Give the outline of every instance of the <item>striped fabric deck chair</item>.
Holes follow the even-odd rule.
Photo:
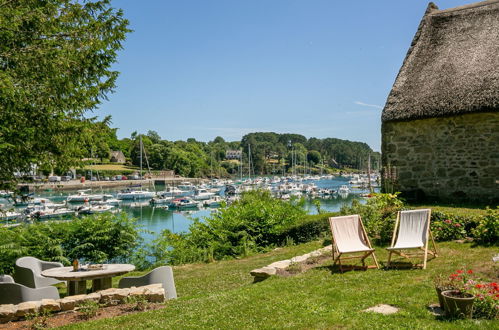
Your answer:
[[[423,264],[417,264],[414,266],[421,266],[424,270],[426,267],[429,253],[434,257],[437,257],[437,253],[436,246],[430,228],[431,209],[421,209],[419,210],[402,211],[398,212],[393,235],[391,245],[387,250],[389,251],[387,267],[390,267],[391,258],[393,253],[405,258],[423,257]],[[402,251],[409,250],[415,250],[415,249],[424,251],[422,252],[408,253]],[[431,252],[428,248],[429,238],[431,238],[433,249]]]
[[[347,216],[331,217],[329,219],[332,234],[333,243],[332,245],[333,261],[333,267],[338,263],[341,273],[343,270],[341,260],[360,258],[364,268],[380,268],[370,242],[368,238],[364,227],[362,223],[360,215],[351,215]],[[365,266],[365,259],[370,256],[372,256],[374,260],[375,266]],[[341,256],[345,254],[351,255],[346,257]],[[361,253],[361,255],[352,255],[357,253]]]

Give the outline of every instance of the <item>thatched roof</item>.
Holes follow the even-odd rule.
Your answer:
[[[474,112],[499,111],[499,0],[490,0],[445,10],[441,10],[430,2],[387,100],[382,116],[382,121],[405,120],[455,115]]]

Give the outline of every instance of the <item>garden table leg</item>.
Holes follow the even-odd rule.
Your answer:
[[[80,280],[76,281],[68,281],[68,295],[86,294],[86,281],[84,280]]]
[[[112,287],[112,278],[110,277],[105,277],[107,278],[94,279],[92,282],[92,290],[93,292],[101,290],[104,290]]]

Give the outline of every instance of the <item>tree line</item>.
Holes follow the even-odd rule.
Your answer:
[[[129,138],[118,139],[116,135],[116,129],[108,126],[111,118],[107,117],[103,122],[94,122],[97,133],[92,135],[94,144],[90,145],[87,153],[87,157],[99,157],[103,161],[108,157],[111,150],[121,150],[130,164],[136,166],[140,165],[142,142],[142,163],[144,168],[148,167],[152,170],[173,170],[176,174],[188,177],[224,177],[232,175],[266,175],[270,174],[309,173],[313,174],[329,172],[333,169],[352,169],[365,170],[370,156],[372,169],[378,166],[380,157],[379,153],[375,152],[365,143],[332,138],[319,139],[306,137],[298,134],[281,134],[270,132],[260,132],[247,134],[239,141],[226,141],[219,136],[208,142],[198,141],[192,137],[184,141],[169,141],[164,139],[156,132],[151,130],[144,134],[132,133]],[[241,156],[230,159],[226,156],[228,151],[239,151]]]

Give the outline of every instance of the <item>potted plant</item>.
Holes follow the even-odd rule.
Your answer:
[[[473,272],[470,270],[466,271],[462,270],[458,270],[449,276],[449,282],[454,288],[454,289],[442,291],[441,293],[444,303],[444,310],[449,317],[462,318],[471,318],[473,311],[473,304],[475,299],[475,295],[469,292],[469,285],[475,282],[470,277]]]
[[[471,318],[473,313],[473,305],[475,298],[473,294],[459,290],[449,290],[441,292],[444,299],[445,309],[447,315],[451,317],[460,318]]]
[[[445,311],[445,306],[444,299],[441,292],[451,290],[456,290],[457,288],[453,282],[446,276],[441,275],[443,274],[439,274],[438,276],[434,278],[434,284],[437,295],[439,302],[440,308]]]

